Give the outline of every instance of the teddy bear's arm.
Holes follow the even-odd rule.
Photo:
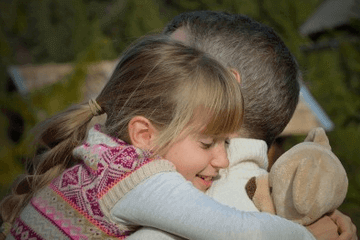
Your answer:
[[[246,191],[247,194],[250,199],[253,200],[254,194],[255,196],[256,186],[256,177],[251,177],[253,178],[250,178],[245,187]]]
[[[268,176],[268,174],[264,175],[262,175],[255,178],[255,177],[251,178],[248,182],[245,187],[248,195],[250,199],[254,202],[255,206],[262,212],[267,212],[273,214],[275,214],[275,208],[272,200],[269,183]]]

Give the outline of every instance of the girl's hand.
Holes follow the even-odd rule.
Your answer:
[[[335,210],[332,214],[323,217],[311,225],[307,226],[307,228],[314,236],[318,240],[358,240],[356,226],[354,225],[349,217],[337,210]]]
[[[357,230],[356,226],[352,223],[351,218],[349,217],[337,210],[335,210],[329,217],[332,219],[337,226],[338,229],[337,229],[340,235],[337,239],[338,240],[358,240],[357,234]]]
[[[339,235],[338,232],[338,227],[334,222],[329,216],[325,216],[310,225],[306,227],[314,236],[317,240],[338,240]]]

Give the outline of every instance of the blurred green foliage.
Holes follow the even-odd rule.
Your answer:
[[[347,199],[340,209],[351,217],[354,223],[360,227],[360,161],[358,152],[360,141],[360,42],[358,37],[351,41],[346,32],[333,31],[322,37],[321,41],[335,39],[339,41],[339,47],[304,53],[299,46],[311,45],[310,39],[300,35],[299,28],[312,14],[322,1],[317,0],[292,1],[288,0],[183,0],[65,0],[0,0],[0,109],[0,126],[0,197],[6,193],[15,176],[22,172],[22,164],[25,158],[30,156],[31,128],[39,121],[67,107],[72,103],[80,101],[82,97],[79,89],[85,78],[87,63],[116,58],[129,43],[142,35],[153,32],[159,32],[170,19],[181,12],[195,10],[220,10],[249,15],[255,19],[271,26],[277,31],[297,58],[304,73],[304,79],[311,92],[336,125],[334,131],[328,133],[333,150],[343,162],[349,177],[349,189]],[[15,91],[8,91],[8,77],[6,73],[7,66],[27,63],[40,64],[50,62],[61,63],[70,62],[75,65],[74,71],[56,84],[39,89],[25,96],[21,96]],[[24,120],[24,129],[25,133],[17,144],[8,138],[8,127],[10,123],[7,116],[9,111],[21,114]],[[287,148],[303,140],[304,136],[290,138],[287,143]],[[360,23],[354,20],[353,25],[360,31]]]

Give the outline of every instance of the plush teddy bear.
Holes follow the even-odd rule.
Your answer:
[[[246,190],[249,196],[259,210],[278,215],[303,225],[309,225],[324,215],[333,211],[340,206],[346,196],[348,185],[348,181],[346,173],[339,159],[332,153],[327,136],[322,128],[317,128],[310,131],[304,142],[296,145],[282,155],[274,164],[268,174],[250,179],[246,186]]]

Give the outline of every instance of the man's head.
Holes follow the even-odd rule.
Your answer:
[[[237,70],[240,75],[245,107],[244,123],[239,136],[265,140],[269,146],[282,131],[290,120],[297,105],[299,92],[299,85],[298,81],[301,75],[295,59],[277,34],[269,27],[253,20],[246,16],[209,11],[199,11],[179,14],[165,28],[163,33],[208,53],[228,67]]]

